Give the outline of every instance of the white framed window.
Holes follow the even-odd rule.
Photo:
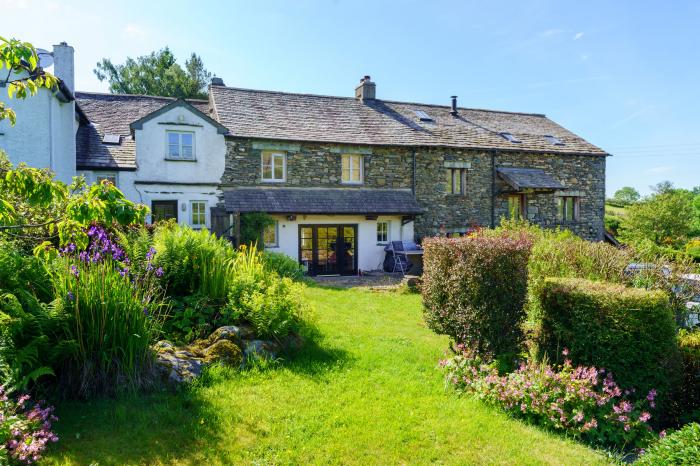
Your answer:
[[[377,244],[388,244],[390,240],[390,221],[377,221]]]
[[[166,159],[183,160],[195,160],[195,136],[193,132],[177,131],[166,131]]]
[[[349,184],[363,184],[363,156],[358,154],[342,154],[342,175],[341,177],[342,183]]]
[[[282,152],[277,152],[263,151],[261,155],[261,166],[262,180],[268,182],[284,182],[286,179],[286,153]]]
[[[274,220],[274,223],[266,226],[263,232],[263,236],[264,246],[267,248],[273,248],[279,246],[278,238],[279,228],[279,222]]]
[[[578,220],[579,201],[579,197],[569,196],[563,196],[558,198],[558,208],[559,216],[560,220],[569,222]]]
[[[206,228],[207,210],[207,201],[190,201],[190,224],[192,228],[197,229]]]
[[[116,187],[118,187],[118,177],[117,172],[95,172],[95,183],[100,183],[104,180],[108,181]]]

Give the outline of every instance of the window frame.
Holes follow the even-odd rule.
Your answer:
[[[447,178],[447,187],[446,191],[448,195],[457,196],[466,196],[466,187],[468,175],[468,168],[447,168],[448,177]],[[455,181],[459,178],[459,192],[455,192]]]
[[[194,131],[174,130],[165,130],[165,159],[172,161],[196,161],[196,139]],[[182,149],[183,148],[182,137],[185,134],[191,135],[192,139],[191,152],[191,157],[184,157]],[[178,154],[180,155],[175,156],[170,153],[170,135],[174,134],[178,136]]]
[[[263,231],[263,242],[264,248],[279,248],[279,221],[274,219],[274,223],[270,225],[267,225]],[[266,229],[272,227],[274,232],[274,237],[275,243],[267,243],[265,237]]]
[[[520,207],[517,215],[516,220],[523,220],[527,218],[527,211],[526,204],[527,200],[525,194],[519,193],[513,193],[507,195],[507,215],[508,219],[514,219],[510,206],[511,200],[513,198],[517,198],[519,206]]]
[[[391,221],[387,220],[381,220],[376,222],[376,241],[377,245],[388,245],[391,241]],[[386,225],[386,230],[387,231],[383,232],[386,238],[385,240],[380,240],[380,224]]]
[[[282,151],[262,151],[260,157],[261,181],[267,183],[281,183],[286,182],[287,162],[287,153]],[[280,179],[275,177],[275,171],[276,165],[275,160],[277,156],[282,156],[282,178]],[[265,178],[265,167],[266,167],[264,159],[266,155],[270,155],[270,170],[271,178]]]
[[[99,184],[102,180],[106,179],[111,182],[115,187],[119,188],[118,181],[118,172],[114,171],[106,172],[94,172],[94,183]],[[114,181],[111,181],[110,178],[113,178]]]
[[[364,184],[364,158],[363,154],[351,153],[342,153],[341,156],[341,184],[354,185],[359,185]],[[359,159],[359,180],[353,180],[353,173],[355,173],[355,169],[352,162],[354,158]],[[348,158],[348,168],[347,172],[349,176],[349,180],[345,180],[345,175],[346,171],[344,165],[344,161]]]
[[[580,200],[580,196],[559,196],[558,199],[557,213],[561,222],[575,222],[579,221]],[[571,209],[572,211],[569,219],[569,213],[567,205],[567,200],[571,200]]]
[[[207,213],[208,207],[208,201],[204,200],[189,200],[189,223],[192,229],[197,229],[208,228],[208,217]],[[197,212],[197,215],[203,215],[204,224],[194,224],[194,204],[203,204],[203,212]]]

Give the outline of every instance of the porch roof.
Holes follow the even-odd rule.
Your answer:
[[[549,190],[562,189],[565,187],[553,178],[542,169],[524,168],[500,167],[497,170],[498,175],[509,185],[517,191],[528,189],[538,189]]]
[[[411,192],[403,190],[373,189],[338,188],[320,189],[314,188],[237,188],[224,191],[225,208],[229,212],[258,212],[296,214],[347,214],[370,215],[411,215],[420,214],[422,210]]]

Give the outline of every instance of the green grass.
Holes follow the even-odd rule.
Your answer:
[[[315,306],[319,335],[287,364],[239,373],[216,371],[201,386],[179,394],[156,394],[137,398],[65,404],[58,406],[60,443],[49,453],[48,464],[262,464],[604,464],[606,458],[590,449],[507,417],[501,412],[445,390],[442,375],[435,365],[446,349],[447,339],[432,333],[422,321],[420,296],[314,287],[306,293]]]
[[[605,203],[605,212],[607,215],[611,215],[621,217],[625,217],[627,213],[627,209],[624,207],[620,207]]]

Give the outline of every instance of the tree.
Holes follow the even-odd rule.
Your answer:
[[[0,79],[0,87],[7,87],[8,97],[24,99],[37,93],[39,88],[53,89],[58,83],[58,79],[38,66],[39,61],[37,53],[32,44],[15,39],[6,39],[0,36],[0,70],[7,73],[4,79]],[[16,119],[16,113],[0,100],[0,121],[6,119],[14,126]]]
[[[180,98],[206,98],[208,85],[212,74],[205,69],[202,59],[197,55],[193,53],[185,63],[184,69],[177,62],[171,51],[167,48],[136,58],[127,57],[125,64],[114,64],[109,58],[104,58],[96,66],[94,72],[100,81],[108,80],[110,92],[115,93],[166,96]]]
[[[632,204],[638,201],[641,197],[639,192],[635,188],[631,187],[622,187],[614,193],[613,198],[614,201],[621,204],[626,205]]]
[[[660,246],[681,247],[692,230],[694,218],[693,199],[692,194],[687,191],[676,191],[672,190],[653,195],[646,200],[633,204],[628,208],[626,217],[622,219],[620,227],[620,237],[624,242],[639,243],[648,240]]]
[[[654,185],[650,186],[650,188],[654,193],[659,194],[669,193],[675,189],[674,184],[670,181],[666,180],[658,183]]]

